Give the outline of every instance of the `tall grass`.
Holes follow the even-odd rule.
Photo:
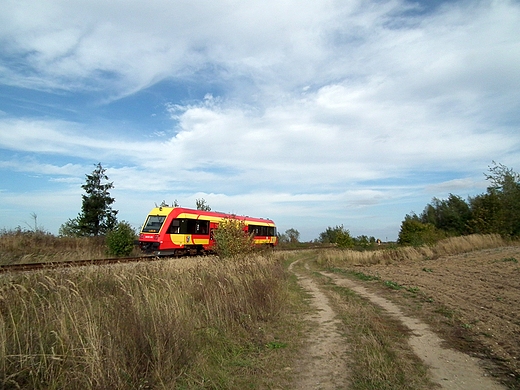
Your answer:
[[[390,264],[403,261],[411,261],[437,258],[441,256],[448,256],[471,251],[510,245],[510,242],[506,241],[499,235],[494,234],[492,235],[474,235],[453,237],[442,240],[431,246],[424,245],[417,247],[407,246],[371,251],[362,251],[331,249],[320,252],[317,260],[320,265],[333,265],[338,262],[344,265],[355,265]]]
[[[107,248],[104,237],[81,237],[77,238],[69,237],[57,237],[49,233],[42,231],[26,231],[19,229],[13,230],[0,230],[0,264],[43,262],[48,262],[68,260],[86,260],[103,258],[107,256]]]
[[[45,271],[0,277],[0,387],[6,389],[64,389],[213,388],[241,388],[239,376],[227,376],[221,365],[243,354],[245,346],[261,349],[265,344],[264,324],[276,318],[284,306],[284,271],[279,261],[259,256],[222,261],[215,257],[169,260],[121,265]]]

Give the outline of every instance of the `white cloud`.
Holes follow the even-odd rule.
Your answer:
[[[338,215],[340,210],[362,210],[379,205],[409,201],[419,195],[485,188],[472,178],[494,159],[511,166],[520,166],[518,131],[520,87],[520,6],[515,1],[449,2],[431,13],[404,13],[417,6],[398,0],[378,2],[346,1],[298,2],[294,0],[261,2],[219,1],[117,1],[109,2],[48,0],[44,2],[11,1],[0,16],[0,40],[4,53],[0,58],[0,81],[4,84],[47,90],[62,89],[84,93],[95,90],[107,100],[121,98],[166,79],[189,80],[209,89],[204,99],[187,103],[173,99],[165,108],[172,121],[170,134],[158,128],[139,138],[100,124],[88,124],[64,117],[14,117],[5,109],[0,118],[0,149],[33,157],[15,164],[16,157],[1,157],[0,169],[48,175],[55,183],[66,184],[90,171],[90,162],[102,161],[125,201],[132,205],[131,193],[146,194],[160,203],[162,195],[178,194],[188,201],[196,194],[205,194],[221,208],[247,208],[254,201],[255,211],[271,210],[278,215]],[[449,172],[451,178],[417,179],[431,172]],[[212,85],[221,86],[222,95],[209,94]],[[46,156],[59,156],[61,162],[46,162]]]
[[[91,84],[86,78],[99,78],[97,82],[118,87],[120,91],[128,93],[144,87],[164,77],[188,75],[210,63],[222,64],[234,73],[255,72],[265,73],[263,69],[278,65],[288,57],[305,53],[316,32],[312,29],[330,16],[334,10],[329,2],[302,5],[297,2],[239,2],[231,1],[211,3],[197,1],[187,2],[149,2],[131,1],[106,3],[77,1],[57,1],[45,1],[45,6],[36,6],[30,1],[13,1],[3,14],[0,38],[7,43],[10,54],[27,56],[27,65],[37,78],[47,78],[50,86],[60,83],[62,88],[78,87],[78,83]],[[20,74],[11,83],[26,83],[30,81]],[[307,53],[308,59],[314,53]]]
[[[438,183],[431,185],[426,186],[425,190],[429,193],[437,194],[441,193],[445,196],[450,193],[459,195],[464,197],[465,193],[470,192],[474,192],[478,188],[483,188],[490,184],[486,183],[484,179],[484,175],[483,174],[481,180],[476,180],[472,178],[467,178],[455,179],[444,182]]]
[[[47,163],[42,163],[33,158],[23,158],[25,159],[9,160],[0,161],[0,169],[7,169],[20,172],[28,172],[39,175],[62,176],[66,176],[63,180],[68,180],[67,176],[75,177],[82,175],[85,171],[85,166],[70,163],[60,166]]]
[[[0,145],[7,149],[37,153],[53,153],[96,160],[118,165],[121,160],[130,165],[122,176],[125,188],[136,188],[144,182],[156,188],[164,188],[176,183],[182,188],[197,174],[197,184],[226,189],[226,184],[220,183],[224,177],[230,185],[254,186],[271,181],[275,187],[287,189],[293,187],[303,190],[315,186],[336,186],[340,183],[348,183],[403,176],[411,167],[419,171],[435,165],[436,170],[456,167],[463,161],[481,160],[490,161],[494,156],[517,150],[519,141],[512,141],[508,129],[495,128],[474,132],[472,128],[482,124],[462,120],[451,114],[437,117],[437,107],[411,101],[405,106],[389,101],[381,101],[378,87],[355,88],[337,84],[324,87],[304,99],[277,106],[273,106],[261,113],[238,107],[228,107],[225,102],[214,101],[208,97],[202,105],[176,106],[173,115],[178,124],[178,132],[165,142],[162,138],[144,141],[127,140],[119,135],[110,135],[100,138],[82,125],[60,121],[0,120]]]

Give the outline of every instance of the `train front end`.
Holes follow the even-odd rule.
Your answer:
[[[145,253],[155,253],[159,251],[162,243],[163,243],[164,233],[162,229],[172,209],[168,207],[158,207],[160,208],[155,208],[151,211],[142,227],[139,237],[139,248]]]

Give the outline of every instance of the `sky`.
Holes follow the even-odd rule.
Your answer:
[[[337,0],[212,0],[110,0],[2,0],[0,16],[0,229],[40,227],[56,235],[61,225],[81,211],[82,184],[100,162],[114,186],[111,192],[119,218],[139,228],[150,210],[163,201],[193,208],[202,197],[213,210],[274,219],[280,232],[293,228],[300,232],[300,241],[314,240],[327,228],[342,225],[355,237],[362,235],[395,241],[406,213],[420,213],[433,198],[446,199],[450,193],[466,198],[486,192],[485,174],[494,161],[520,171],[520,1]]]

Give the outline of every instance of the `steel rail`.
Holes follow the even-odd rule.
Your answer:
[[[17,263],[0,265],[0,273],[16,272],[31,271],[45,269],[51,269],[71,267],[75,267],[95,265],[95,266],[111,264],[135,262],[144,261],[142,260],[153,261],[160,258],[153,256],[142,256],[140,257],[130,257],[110,258],[100,259],[80,260],[76,260],[52,262],[28,263]]]
[[[30,263],[16,263],[0,265],[0,274],[12,272],[12,273],[28,271],[32,271],[46,269],[53,269],[70,267],[91,266],[96,266],[121,263],[125,263],[145,261],[154,261],[167,258],[178,257],[173,255],[169,256],[165,256],[145,255],[147,256],[108,258],[100,259],[78,260]],[[276,251],[308,250],[323,249],[318,247],[302,248],[276,248],[270,249]]]

